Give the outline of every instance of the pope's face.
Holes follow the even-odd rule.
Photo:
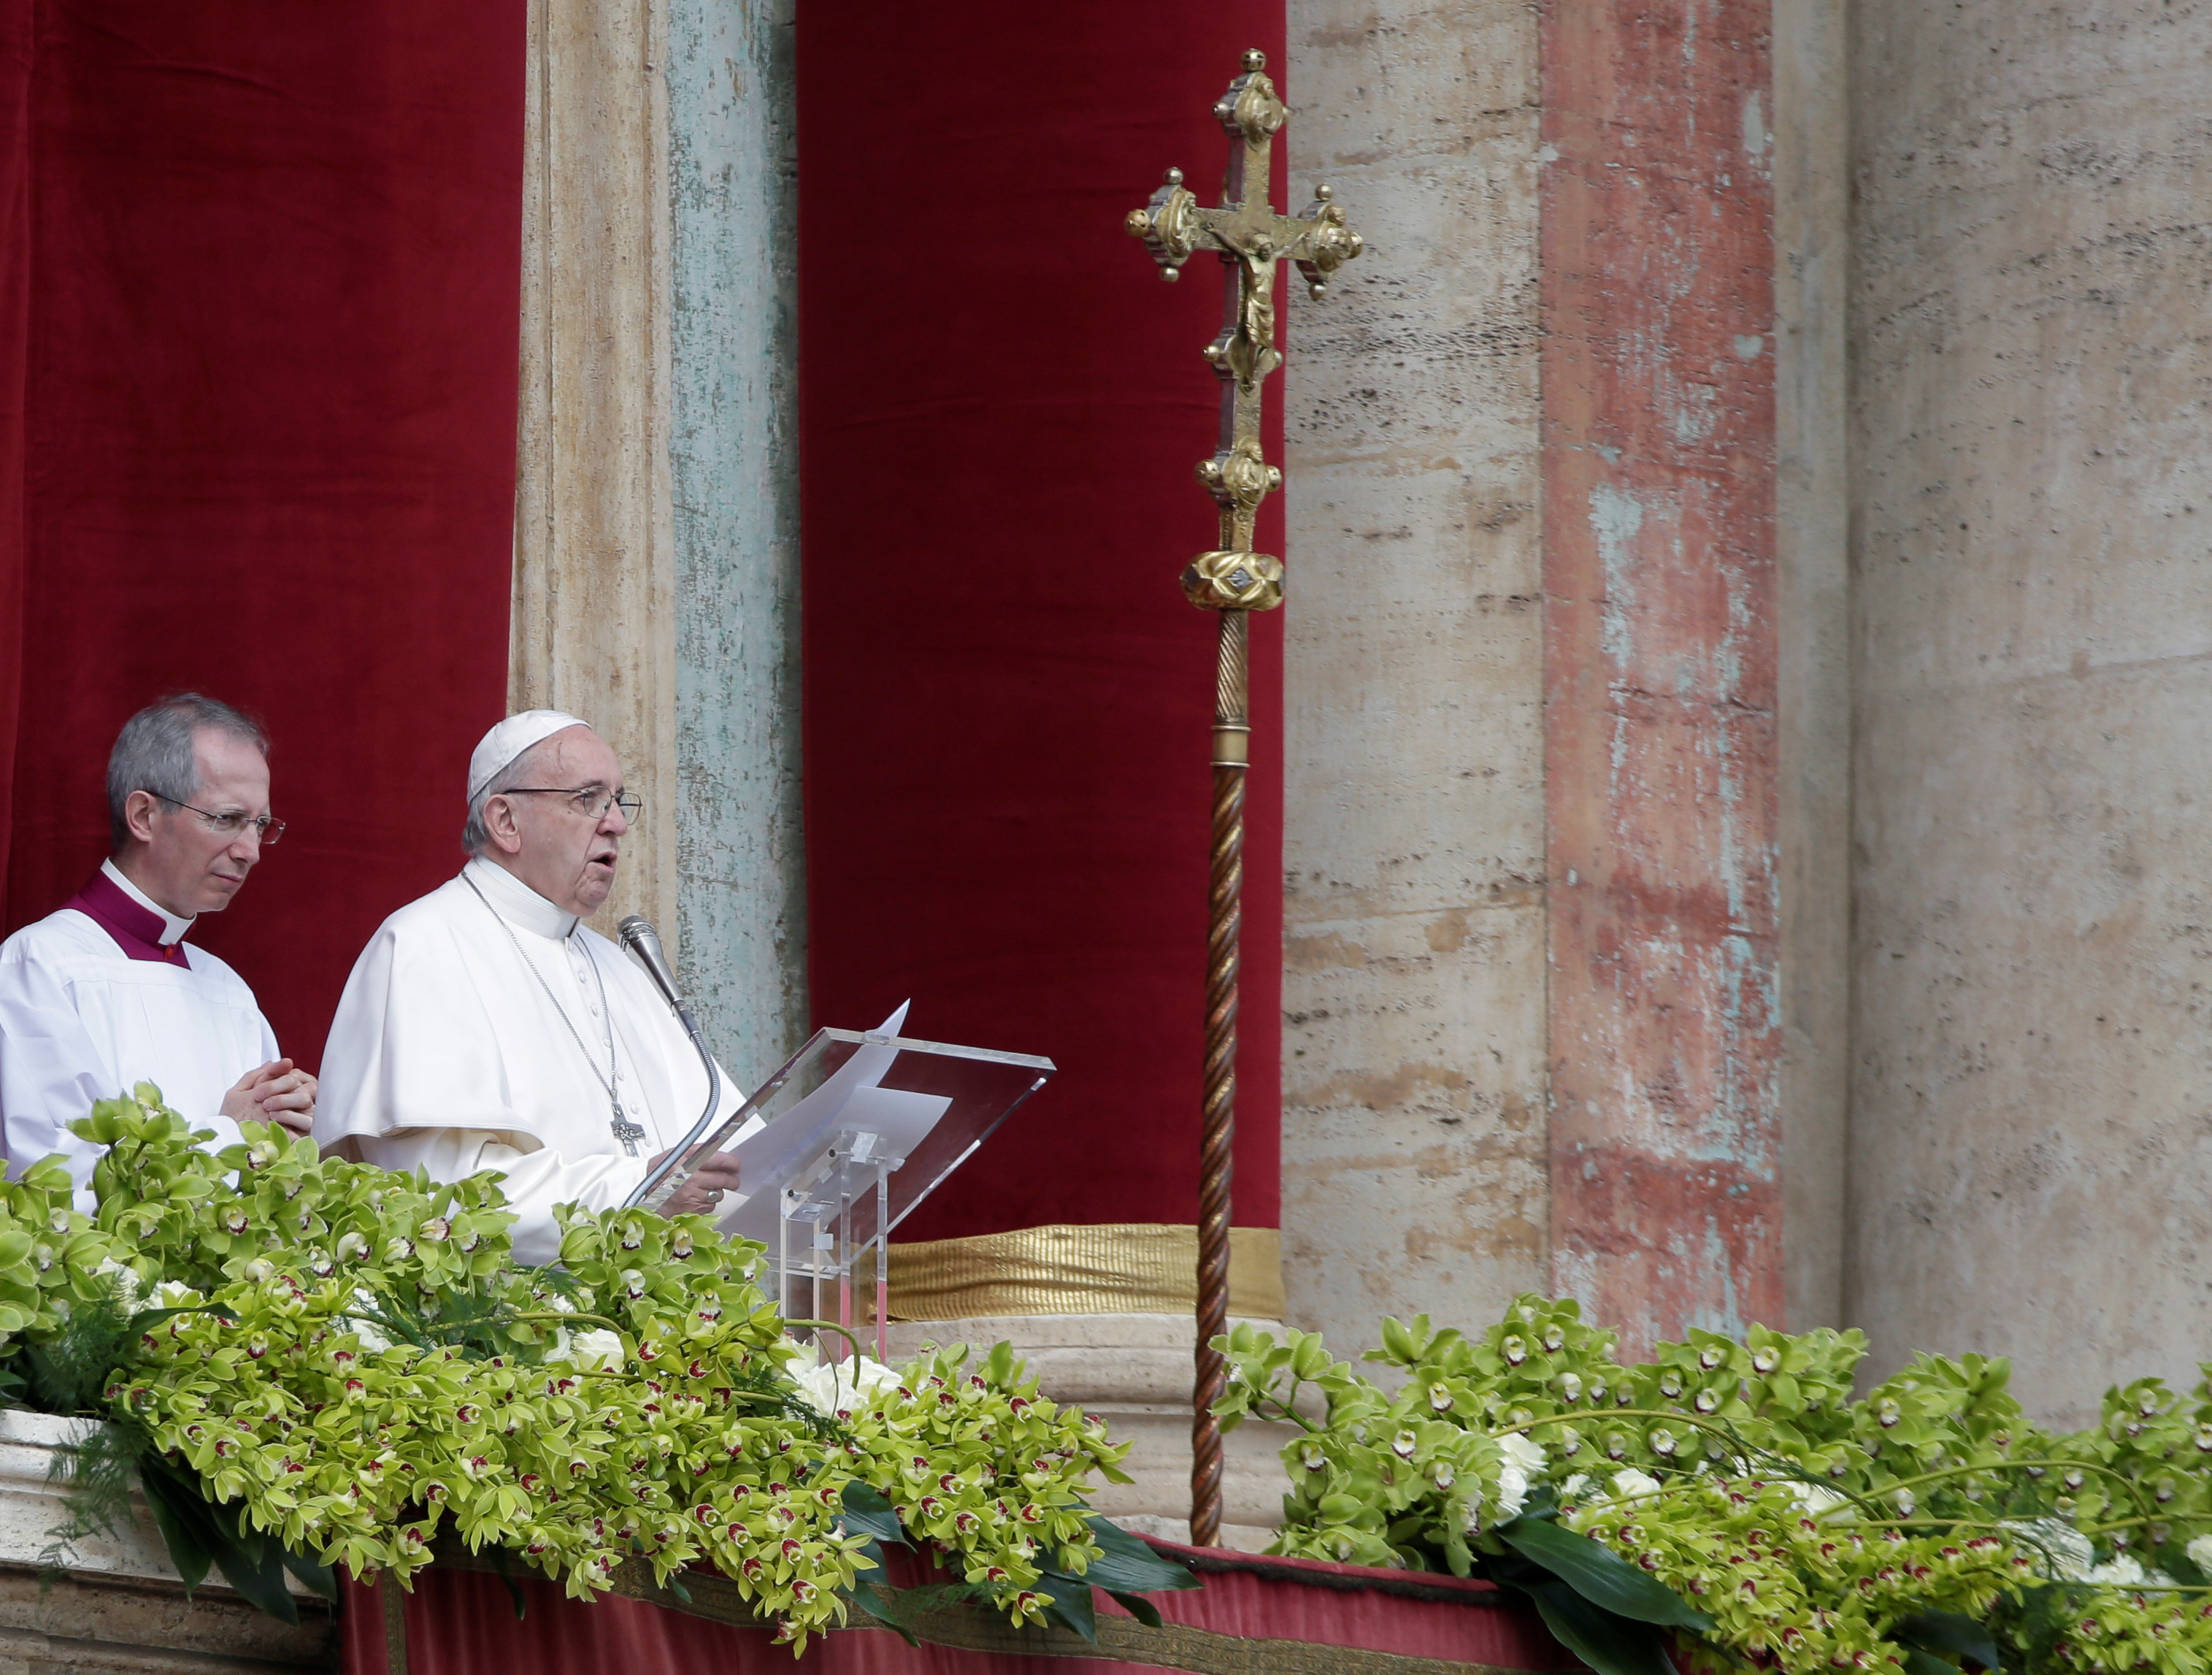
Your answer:
[[[119,858],[132,881],[169,911],[184,918],[226,909],[260,857],[259,830],[250,824],[231,835],[215,830],[208,816],[264,817],[270,811],[270,777],[266,759],[251,742],[216,728],[201,728],[194,738],[198,784],[190,808],[161,801],[149,793],[135,793],[128,810],[132,830],[144,845]]]
[[[528,755],[530,784],[541,789],[527,794],[507,794],[487,800],[487,823],[496,848],[491,855],[543,897],[579,917],[588,917],[605,903],[615,880],[620,841],[629,830],[628,819],[611,799],[623,789],[623,770],[615,752],[589,728],[573,727],[553,734]],[[503,805],[511,812],[506,819],[499,819],[494,805]]]

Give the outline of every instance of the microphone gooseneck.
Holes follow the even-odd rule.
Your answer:
[[[643,916],[630,915],[622,920],[617,929],[622,946],[643,969],[682,1024],[706,1071],[708,1094],[702,1113],[688,1134],[623,1201],[624,1209],[641,1203],[684,1160],[685,1152],[698,1141],[714,1118],[720,1100],[720,1069],[703,1039],[702,1032],[682,994],[654,927]]]

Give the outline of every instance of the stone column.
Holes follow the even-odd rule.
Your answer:
[[[600,928],[634,911],[652,917],[672,950],[715,1050],[742,1080],[764,1075],[794,1046],[806,1023],[797,694],[797,482],[793,323],[795,177],[790,0],[533,0],[530,21],[521,423],[510,702],[572,709],[609,735],[647,809]]]
[[[670,440],[674,492],[676,802],[679,910],[685,976],[706,1032],[733,1075],[751,1082],[779,1064],[805,1032],[804,859],[799,813],[795,173],[793,0],[668,0],[673,368]]]
[[[1856,743],[1856,947],[1850,1300],[1883,1370],[1918,1348],[2014,1355],[2014,1391],[2044,1418],[2090,1423],[2106,1384],[2154,1372],[2189,1386],[2212,1324],[2203,1253],[2212,1242],[2212,885],[2205,868],[2212,726],[2212,460],[2203,432],[2212,394],[2212,232],[2207,232],[2203,80],[2212,19],[2205,7],[2124,0],[2087,12],[1969,0],[1936,9],[1904,0],[1857,0],[1852,8],[1854,521],[1858,649]]]
[[[1660,6],[1609,0],[1544,14],[1544,495],[1553,1277],[1638,1352],[1692,1325],[1729,1332],[1783,1317],[1778,875],[1771,105],[1767,0]]]
[[[645,800],[646,821],[625,844],[623,871],[601,921],[641,911],[672,941],[677,935],[676,666],[670,461],[668,203],[665,90],[665,0],[531,0],[528,42],[519,473],[509,702],[566,709],[591,721],[623,755],[629,786]]]
[[[1283,1232],[1288,1317],[1349,1355],[1372,1343],[1380,1316],[1431,1309],[1443,1320],[1480,1322],[1548,1279],[1544,947],[1543,667],[1536,313],[1538,87],[1536,12],[1514,0],[1290,0],[1292,198],[1326,180],[1369,240],[1368,253],[1337,277],[1325,305],[1291,304],[1286,380],[1287,529]]]
[[[1838,1305],[1847,903],[1841,815],[1848,789],[1841,437],[1841,18],[1833,0],[1538,9],[1434,0],[1304,0],[1291,9],[1297,171],[1333,179],[1370,241],[1325,308],[1294,311],[1289,373],[1285,1240],[1290,1317],[1357,1347],[1382,1313],[1425,1310],[1479,1325],[1524,1288],[1569,1291],[1638,1348],[1692,1326],[1833,1319]]]
[[[1848,32],[1844,0],[1773,0],[1777,672],[1778,874],[1777,985],[1783,1026],[1778,1087],[1783,1175],[1783,1250],[1787,1326],[1795,1331],[1842,1324],[1850,1016],[1850,562],[1845,351],[1849,241]]]

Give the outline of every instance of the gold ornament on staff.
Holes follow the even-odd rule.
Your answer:
[[[1273,141],[1290,114],[1265,72],[1265,54],[1255,49],[1243,54],[1243,69],[1212,111],[1232,140],[1220,208],[1202,208],[1173,168],[1146,207],[1129,213],[1126,229],[1144,241],[1170,282],[1196,252],[1214,252],[1226,268],[1224,326],[1202,353],[1223,383],[1218,450],[1196,470],[1219,507],[1218,547],[1193,558],[1180,578],[1187,598],[1218,617],[1198,1273],[1198,1304],[1191,1541],[1203,1546],[1218,1543],[1222,1512],[1223,1448],[1212,1407],[1225,1386],[1225,1363],[1212,1341],[1226,1332],[1245,780],[1250,758],[1248,694],[1248,614],[1283,602],[1283,562],[1252,549],[1259,504],[1281,484],[1281,471],[1266,461],[1261,439],[1263,381],[1283,362],[1275,344],[1275,264],[1295,260],[1315,300],[1324,297],[1329,276],[1364,248],[1324,185],[1300,218],[1276,215],[1268,192]]]

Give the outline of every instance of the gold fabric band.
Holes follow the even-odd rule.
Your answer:
[[[890,1315],[893,1320],[944,1320],[983,1316],[1112,1313],[1193,1314],[1196,1306],[1197,1228],[1190,1224],[1055,1224],[995,1234],[890,1246]],[[1235,1316],[1279,1321],[1285,1311],[1279,1233],[1273,1228],[1236,1227],[1231,1230],[1230,1313]],[[857,1307],[872,1319],[872,1262],[864,1264]]]

